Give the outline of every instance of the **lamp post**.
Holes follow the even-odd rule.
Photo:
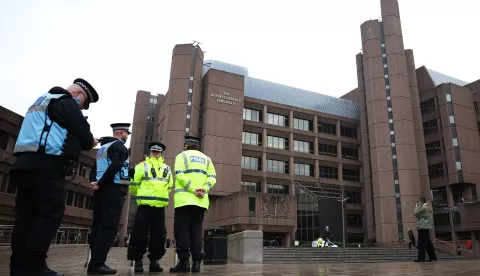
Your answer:
[[[341,247],[345,247],[345,212],[344,203],[350,198],[348,197],[344,197],[344,195],[343,190],[341,194],[341,199],[337,199],[337,201],[340,201],[342,205],[342,238],[343,246]]]
[[[452,207],[448,207],[449,212],[449,216],[451,228],[452,241],[455,248],[456,245],[456,240],[454,226],[453,215],[452,210],[456,207],[454,206]]]

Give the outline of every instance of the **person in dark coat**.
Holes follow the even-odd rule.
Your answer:
[[[408,231],[409,239],[409,249],[411,249],[412,245],[416,248],[418,249],[418,246],[417,248],[416,243],[415,236],[413,232],[409,227]]]
[[[17,187],[15,202],[17,214],[11,240],[10,275],[64,275],[48,269],[46,262],[48,249],[59,228],[64,214],[66,194],[66,184],[65,177],[73,175],[73,165],[79,158],[82,150],[91,150],[97,143],[90,130],[90,126],[82,113],[82,109],[88,109],[90,103],[96,103],[99,98],[97,92],[89,83],[82,79],[76,79],[68,88],[54,87],[37,99],[29,108],[22,123],[13,153],[17,158],[10,172],[10,182]]]

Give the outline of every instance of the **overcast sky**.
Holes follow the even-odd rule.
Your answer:
[[[136,91],[143,90],[164,94],[168,89],[172,48],[177,44],[190,43],[194,40],[200,41],[206,59],[214,59],[248,67],[250,76],[338,97],[357,87],[355,56],[361,49],[360,24],[367,20],[380,18],[380,0],[304,1],[300,0],[290,1],[245,0],[239,1],[218,0],[190,1],[128,1],[84,0],[80,1],[54,0],[0,0],[0,80],[1,90],[0,105],[23,115],[36,98],[54,86],[66,87],[77,77],[86,78],[100,94],[100,101],[86,111],[95,136],[111,135],[109,124],[116,122],[131,122]],[[417,67],[424,66],[469,82],[480,79],[479,29],[478,12],[480,8],[480,1],[464,0],[399,0],[405,48],[414,50]]]

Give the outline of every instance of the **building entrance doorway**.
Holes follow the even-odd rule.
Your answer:
[[[282,243],[284,242],[285,233],[278,233],[268,232],[264,232],[263,234],[263,238],[264,240],[263,245],[267,247],[277,247],[286,246]]]

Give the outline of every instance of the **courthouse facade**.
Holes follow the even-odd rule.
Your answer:
[[[172,167],[176,155],[182,150],[184,134],[202,137],[202,151],[212,158],[217,170],[217,185],[210,193],[211,207],[205,218],[204,228],[223,228],[230,232],[252,229],[264,231],[265,240],[276,239],[283,246],[290,246],[294,238],[306,244],[322,235],[324,226],[329,225],[337,242],[342,240],[342,216],[344,220],[347,242],[354,243],[362,242],[382,245],[408,238],[407,228],[415,229],[414,206],[419,196],[423,195],[433,201],[436,237],[441,239],[470,238],[478,234],[480,223],[475,220],[480,177],[476,164],[480,158],[478,96],[480,81],[470,83],[415,65],[413,51],[404,49],[398,4],[397,0],[381,0],[382,19],[367,21],[361,25],[362,52],[356,55],[358,86],[340,98],[324,95],[250,77],[247,68],[214,60],[204,60],[204,53],[198,45],[186,44],[176,45],[173,50],[169,89],[164,95],[141,91],[137,93],[131,144],[132,162],[137,163],[147,154],[149,141],[160,141],[166,145],[165,160]],[[169,236],[173,237],[173,207],[168,207],[167,224]]]

